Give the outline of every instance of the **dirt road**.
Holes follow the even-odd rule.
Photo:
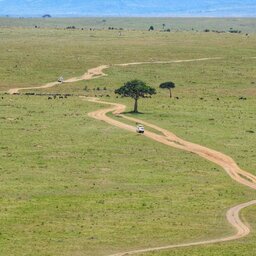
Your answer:
[[[102,71],[111,67],[110,65],[101,65],[97,67],[90,69],[83,75],[79,77],[74,77],[63,81],[63,83],[71,83],[80,81],[85,80],[89,80],[97,78],[104,76],[108,76]],[[196,59],[182,60],[162,61],[141,62],[128,63],[120,64],[115,64],[111,66],[128,66],[133,65],[154,64],[169,64],[173,63],[192,62],[196,62],[201,61],[212,60],[221,59],[220,57],[217,57],[213,58],[202,58]],[[62,83],[57,81],[55,82],[48,83],[42,86],[29,87],[17,88],[10,89],[8,92],[10,94],[15,94],[22,90],[39,89],[44,89],[53,87]]]
[[[232,158],[220,152],[207,148],[203,146],[186,141],[178,137],[174,134],[160,127],[138,119],[125,116],[121,114],[125,109],[127,107],[121,104],[98,101],[96,98],[88,98],[80,97],[83,99],[103,104],[110,105],[110,107],[92,112],[88,114],[91,117],[105,122],[125,130],[132,132],[136,132],[135,127],[110,118],[106,114],[109,112],[122,117],[131,121],[141,123],[158,131],[161,132],[161,135],[149,131],[145,131],[144,136],[159,142],[168,146],[194,153],[222,167],[232,179],[246,186],[256,190],[256,176],[241,169]],[[243,223],[239,217],[240,211],[245,208],[256,204],[256,200],[237,205],[229,210],[226,215],[228,222],[238,231],[234,235],[227,237],[223,237],[215,239],[174,245],[169,245],[161,247],[149,248],[114,254],[108,256],[122,256],[169,249],[217,243],[229,241],[238,239],[247,235],[250,233],[250,228]],[[82,76],[68,79],[63,82],[70,83],[84,80],[88,80],[105,76],[103,70],[111,67],[107,65],[103,65],[89,70]],[[165,61],[139,62],[113,65],[116,66],[123,66],[123,67],[132,65],[153,64],[164,64],[211,60],[221,58],[200,58],[202,59]],[[45,85],[36,87],[18,88],[10,89],[8,94],[13,94],[17,93],[21,90],[38,89],[49,88],[59,84],[59,82],[53,82]]]
[[[85,80],[89,80],[100,77],[105,76],[107,75],[103,73],[103,70],[109,68],[109,66],[107,65],[101,65],[101,66],[94,68],[88,70],[85,74],[80,77],[76,77],[68,79],[63,81],[63,83],[71,83],[80,81]],[[20,93],[18,92],[22,90],[39,89],[44,89],[53,87],[61,84],[61,83],[57,81],[55,82],[48,83],[42,86],[31,87],[15,88],[9,90],[8,93],[11,94]]]
[[[214,58],[202,58],[196,59],[180,60],[164,61],[158,61],[142,62],[136,62],[120,64],[116,64],[113,66],[121,66],[125,67],[128,66],[137,65],[154,64],[166,64],[177,63],[192,62],[199,61],[214,60],[221,59],[221,57],[216,57]]]
[[[145,131],[144,136],[166,145],[197,154],[202,157],[221,166],[229,175],[232,179],[251,188],[256,190],[256,176],[241,169],[238,166],[232,158],[222,153],[194,143],[188,142],[178,137],[174,134],[162,128],[139,119],[128,117],[120,113],[125,111],[126,106],[121,104],[98,101],[97,98],[83,98],[92,102],[110,105],[110,107],[102,109],[89,113],[88,115],[98,120],[100,120],[115,126],[132,132],[136,132],[135,124],[134,126],[126,124],[108,117],[106,114],[110,112],[117,115],[134,122],[135,123],[141,123],[162,133],[162,135],[149,131]],[[122,256],[143,253],[153,251],[164,250],[174,248],[186,247],[190,246],[210,244],[224,242],[238,239],[242,237],[246,236],[250,233],[250,229],[240,220],[239,215],[240,211],[246,207],[256,205],[256,200],[238,205],[229,210],[226,215],[228,221],[238,232],[234,235],[215,239],[189,243],[163,246],[164,247],[149,248],[114,254],[108,256]]]
[[[236,206],[235,207],[230,209],[227,213],[227,218],[230,224],[236,228],[238,232],[234,235],[229,237],[210,240],[204,240],[206,241],[187,243],[174,245],[170,245],[159,247],[150,248],[142,249],[126,252],[119,253],[110,255],[108,256],[124,256],[138,254],[157,251],[178,248],[186,247],[195,246],[225,242],[235,240],[243,237],[249,234],[250,230],[246,225],[242,223],[239,217],[239,212],[243,209],[245,208],[256,204],[256,200],[247,203]]]

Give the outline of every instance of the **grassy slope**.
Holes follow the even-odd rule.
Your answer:
[[[143,74],[142,68],[146,74],[141,78],[149,82],[154,80],[155,75],[161,77],[162,81],[171,80],[177,81],[177,89],[174,90],[174,96],[178,96],[179,100],[169,100],[167,91],[160,91],[158,97],[148,100],[141,101],[141,110],[146,113],[140,117],[150,121],[173,131],[178,135],[191,141],[208,146],[226,153],[234,157],[241,167],[255,173],[256,168],[255,161],[248,161],[248,159],[255,159],[255,153],[254,146],[256,142],[255,131],[255,118],[256,92],[255,85],[250,82],[254,81],[253,70],[255,60],[239,60],[210,61],[206,63],[195,63],[166,66],[157,67],[154,71],[153,67],[137,68],[130,71],[140,77],[139,74]],[[240,95],[248,98],[246,100],[239,100]],[[151,84],[159,84],[159,77]],[[239,71],[231,71],[239,65]],[[180,70],[186,73],[186,77],[182,76]],[[203,75],[207,79],[203,83]],[[233,73],[233,76],[226,75]]]
[[[162,244],[202,239],[206,237],[214,237],[232,233],[232,229],[227,224],[224,217],[225,210],[233,204],[251,199],[255,193],[234,182],[216,166],[193,155],[170,148],[148,140],[142,136],[131,134],[88,118],[86,113],[98,107],[75,99],[49,101],[46,97],[40,98],[5,96],[1,109],[1,164],[1,184],[0,188],[1,208],[1,254],[6,255],[82,255],[105,255],[109,252],[147,246],[156,246]]]
[[[192,247],[188,248],[176,249],[168,251],[164,251],[155,253],[140,254],[146,256],[183,256],[189,255],[196,256],[203,256],[207,255],[212,256],[224,256],[237,255],[252,256],[256,254],[255,245],[255,240],[256,238],[255,233],[244,239],[238,241],[234,241],[229,243],[224,243],[216,245],[210,245],[198,247]],[[255,231],[256,225],[255,220],[255,216],[256,212],[255,209],[248,209],[243,212],[243,216],[246,216],[246,220],[250,221],[250,225]]]
[[[109,252],[147,246],[156,246],[229,234],[233,231],[227,224],[224,217],[226,209],[231,205],[254,198],[255,192],[235,183],[218,167],[193,155],[178,151],[88,118],[86,113],[99,107],[73,98],[64,101],[58,100],[52,101],[39,97],[17,97],[5,96],[0,102],[1,159],[0,214],[1,225],[0,254],[8,255],[105,255]],[[124,102],[131,107],[131,100],[114,98],[113,89],[127,80],[136,77],[156,86],[162,81],[172,79],[178,84],[174,93],[182,99],[169,101],[165,92],[161,92],[153,99],[140,101],[141,109],[145,114],[139,116],[174,131],[185,138],[223,151],[234,157],[245,168],[253,172],[255,168],[254,157],[255,134],[245,132],[255,127],[254,109],[255,103],[255,92],[253,70],[254,61],[244,58],[254,56],[255,37],[246,38],[242,36],[182,33],[172,34],[129,32],[119,39],[115,32],[92,32],[88,33],[50,30],[4,30],[0,31],[6,36],[1,39],[1,54],[3,61],[1,76],[1,90],[6,90],[14,85],[40,84],[53,80],[64,70],[65,77],[82,74],[87,68],[107,63],[119,63],[157,59],[182,59],[224,55],[225,60],[195,63],[115,68],[108,70],[108,77],[93,81],[61,86],[46,91],[74,91],[91,95],[110,94],[112,101]],[[229,255],[230,250],[237,254],[243,252],[250,255],[255,239],[253,235],[241,246],[240,242],[221,246],[212,246],[172,251],[158,255],[208,255]],[[244,211],[247,220],[254,225],[255,208]],[[107,91],[93,91],[92,88],[107,86]],[[248,101],[240,101],[236,98],[241,95],[247,95]],[[15,63],[20,63],[19,72],[14,71]],[[90,92],[82,91],[86,84]]]
[[[89,68],[94,67],[100,64],[123,63],[137,61],[148,61],[156,59],[168,60],[173,59],[181,59],[198,58],[208,56],[227,56],[232,57],[239,56],[254,56],[255,35],[248,37],[240,35],[201,33],[194,33],[182,32],[178,33],[142,32],[125,32],[120,38],[117,32],[98,31],[86,32],[78,31],[22,29],[1,29],[0,47],[0,51],[2,63],[0,70],[0,91],[15,86],[36,85],[55,80],[58,76],[63,75],[67,77],[79,75]]]
[[[91,96],[96,95],[113,95],[113,85],[121,84],[126,81],[133,78],[140,78],[155,86],[163,81],[172,80],[177,83],[177,89],[174,90],[174,96],[178,96],[179,100],[168,98],[168,92],[159,90],[158,95],[149,100],[140,100],[140,110],[146,114],[140,116],[140,118],[145,119],[171,130],[180,136],[189,140],[215,149],[223,152],[233,157],[241,167],[255,173],[255,161],[247,160],[256,158],[254,147],[256,141],[255,132],[255,116],[256,94],[253,69],[255,60],[237,58],[203,62],[182,64],[160,65],[150,65],[126,68],[122,69],[114,68],[108,72],[109,76],[102,79],[84,83],[78,83],[77,88],[83,89],[85,85],[92,89],[87,94]],[[113,100],[129,105],[128,110],[132,110],[132,101],[124,99],[114,99]],[[109,90],[92,90],[99,87],[102,88],[106,87]],[[239,100],[240,96],[246,97],[248,100]],[[63,85],[64,91],[70,85]],[[53,89],[50,91],[57,91]]]
[[[176,249],[169,251],[165,251],[154,253],[141,254],[141,255],[152,256],[184,256],[188,255],[197,256],[203,256],[207,255],[214,256],[223,256],[238,255],[251,256],[256,254],[255,244],[256,235],[254,231],[249,237],[232,242],[219,244],[215,245],[209,245],[198,247],[192,247],[188,248]],[[247,209],[242,212],[242,217],[245,221],[250,223],[250,227],[255,230],[256,228],[255,216],[256,212],[255,208],[250,208],[252,209]]]

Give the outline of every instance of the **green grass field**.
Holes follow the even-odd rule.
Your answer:
[[[234,158],[242,168],[255,174],[256,138],[255,108],[256,104],[255,69],[255,50],[256,36],[225,34],[183,32],[169,33],[134,31],[125,31],[120,38],[116,31],[72,31],[49,29],[5,28],[0,30],[0,54],[1,58],[0,73],[0,130],[1,134],[0,149],[0,255],[105,255],[126,250],[201,240],[233,234],[234,230],[226,223],[225,212],[233,205],[255,199],[255,192],[231,180],[221,168],[192,154],[167,147],[141,136],[124,131],[88,117],[87,113],[104,106],[83,101],[76,97],[65,99],[48,100],[46,96],[12,96],[3,94],[10,88],[38,85],[53,81],[61,74],[66,78],[81,75],[88,69],[99,65],[139,61],[188,59],[210,57],[222,57],[222,59],[187,63],[132,66],[124,68],[112,67],[105,71],[109,76],[90,81],[62,85],[39,92],[63,92],[93,96],[101,96],[105,100],[120,102],[128,106],[128,112],[132,107],[132,100],[115,97],[113,90],[128,80],[135,78],[145,80],[149,85],[157,87],[162,81],[173,80],[177,87],[173,92],[179,99],[169,99],[167,91],[158,90],[158,94],[151,99],[140,100],[140,117],[167,129],[186,139],[223,152]],[[171,250],[165,252],[149,253],[144,255],[219,255],[246,255],[251,256],[255,254],[255,231],[246,238],[229,243]],[[255,230],[255,207],[242,211],[242,217]],[[248,100],[238,100],[241,95]]]

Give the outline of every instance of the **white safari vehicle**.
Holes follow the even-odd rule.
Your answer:
[[[136,132],[139,133],[144,133],[145,130],[143,125],[139,124],[138,124],[136,128]]]
[[[64,82],[64,78],[61,76],[58,78],[58,82],[63,83]]]

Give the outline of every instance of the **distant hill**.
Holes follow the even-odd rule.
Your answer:
[[[51,13],[51,15],[55,17],[64,16],[141,16],[177,16],[222,17],[256,17],[256,0],[200,0],[195,1],[187,0],[138,0],[101,0],[97,1],[93,0],[73,0],[69,1],[61,0],[0,0],[0,15],[4,16],[8,15],[13,16],[37,16],[41,17],[45,13]]]

